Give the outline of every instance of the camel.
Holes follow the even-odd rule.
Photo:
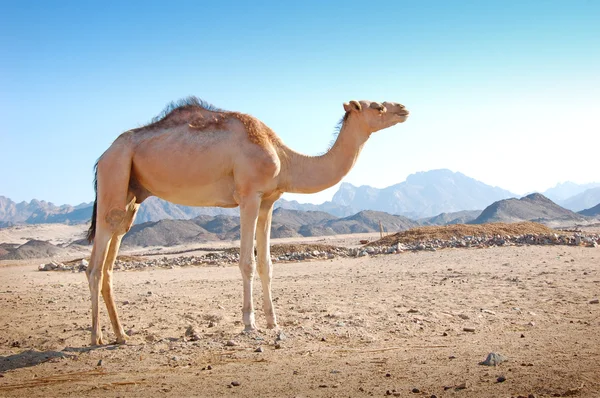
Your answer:
[[[289,149],[270,128],[251,115],[221,110],[193,96],[170,105],[149,124],[121,134],[101,156],[95,166],[95,199],[91,224],[87,238],[93,245],[90,262],[86,271],[92,302],[92,345],[104,344],[99,322],[99,295],[101,291],[118,344],[125,344],[126,336],[118,316],[113,294],[112,281],[113,266],[124,234],[130,229],[140,205],[147,197],[156,196],[173,203],[189,206],[240,207],[240,266],[243,282],[242,319],[247,333],[256,330],[252,298],[254,274],[257,269],[263,288],[263,307],[268,328],[278,328],[271,292],[272,266],[270,252],[270,234],[273,206],[283,193],[315,193],[337,184],[353,167],[362,148],[372,133],[406,121],[409,113],[402,104],[390,102],[351,101],[343,104],[345,113],[338,127],[338,136],[331,148],[322,156],[307,156]],[[257,262],[254,257],[254,241],[256,237]]]

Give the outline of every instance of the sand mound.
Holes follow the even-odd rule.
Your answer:
[[[31,240],[20,246],[14,250],[4,255],[0,259],[5,260],[11,260],[34,259],[51,257],[62,254],[65,252],[62,248],[55,246],[49,242],[37,240]]]
[[[517,223],[492,223],[476,225],[471,225],[459,224],[443,226],[429,226],[419,227],[387,236],[379,240],[370,243],[366,246],[391,246],[400,243],[406,243],[438,239],[443,240],[447,240],[453,237],[459,238],[465,236],[490,236],[499,235],[503,236],[507,235],[544,234],[553,234],[558,232],[541,224],[532,222],[521,222]]]

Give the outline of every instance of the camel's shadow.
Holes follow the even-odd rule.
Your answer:
[[[39,365],[40,364],[55,359],[72,358],[76,357],[79,353],[87,352],[99,349],[111,350],[117,348],[117,346],[110,345],[108,346],[74,347],[67,347],[61,351],[41,351],[29,350],[16,354],[5,356],[0,356],[0,372],[5,372],[11,370]]]

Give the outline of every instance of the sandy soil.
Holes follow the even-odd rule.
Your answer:
[[[36,264],[0,267],[0,397],[101,396],[120,397],[149,396],[331,397],[392,396],[482,397],[499,396],[600,396],[600,304],[593,304],[600,294],[600,249],[559,246],[459,249],[275,265],[273,290],[284,340],[276,341],[277,331],[264,330],[248,335],[241,333],[241,277],[237,267],[197,267],[118,272],[114,275],[117,303],[125,329],[131,334],[127,345],[90,348],[90,303],[84,273],[38,272]],[[479,365],[490,352],[498,352],[509,359],[495,368]],[[256,283],[257,324],[265,327],[261,306],[260,283]],[[100,317],[107,338],[114,338],[104,306]],[[192,325],[200,338],[192,342],[184,333]]]

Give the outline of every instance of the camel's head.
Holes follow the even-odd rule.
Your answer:
[[[343,103],[347,118],[353,117],[357,117],[358,122],[370,133],[384,129],[405,121],[409,115],[409,111],[401,104],[390,102],[385,102],[381,103],[362,100],[362,101],[353,100],[347,103]]]

